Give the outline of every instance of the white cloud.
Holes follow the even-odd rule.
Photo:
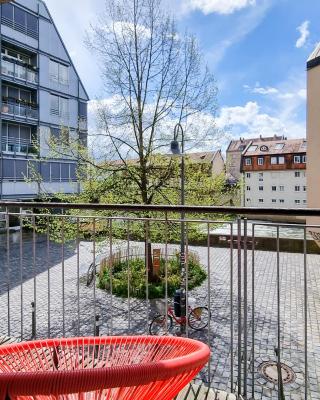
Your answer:
[[[125,37],[126,36],[132,36],[134,31],[134,27],[133,23],[126,22],[122,21],[115,21],[113,24],[113,28],[116,35],[120,37],[121,36]],[[141,36],[145,38],[150,38],[151,34],[150,29],[142,25],[137,24],[136,27],[137,32],[138,36]]]
[[[247,91],[254,94],[258,94],[266,96],[269,96],[275,99],[277,98],[280,99],[292,99],[296,98],[304,100],[306,99],[306,90],[305,88],[301,88],[297,89],[299,86],[299,84],[296,85],[298,87],[292,87],[286,89],[290,89],[293,91],[287,91],[283,89],[285,88],[279,88],[267,86],[265,87],[259,85],[259,83],[255,83],[257,84],[253,87],[252,87],[248,85],[243,85],[243,88]]]
[[[205,14],[215,13],[222,14],[231,14],[239,10],[250,6],[254,6],[256,4],[256,0],[184,0],[183,6],[186,11],[190,11],[199,10]]]
[[[217,126],[223,129],[225,126],[232,126],[234,133],[244,133],[248,136],[267,135],[282,134],[286,132],[286,126],[279,118],[273,117],[265,113],[261,112],[261,109],[257,102],[250,101],[243,106],[227,107],[223,107],[217,120]]]
[[[310,22],[306,20],[298,27],[297,28],[300,34],[300,36],[296,42],[296,47],[299,48],[303,47],[305,44],[310,34],[309,28]]]
[[[273,87],[256,87],[252,89],[252,92],[255,93],[263,95],[270,95],[277,94],[279,90]]]

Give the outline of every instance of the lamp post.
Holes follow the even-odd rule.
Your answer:
[[[185,170],[184,147],[184,131],[182,125],[179,123],[177,123],[174,129],[174,138],[171,144],[171,150],[172,154],[177,155],[181,155],[181,172],[180,176],[181,180],[180,186],[181,190],[181,200],[180,198],[181,205],[185,205]],[[181,276],[180,295],[181,317],[184,318],[186,317],[186,288],[185,265],[185,224],[184,220],[185,218],[185,214],[182,210],[181,215],[181,228],[180,251],[180,270]],[[185,324],[180,325],[181,330],[181,334],[185,334]],[[181,152],[178,140],[179,130],[181,133]]]

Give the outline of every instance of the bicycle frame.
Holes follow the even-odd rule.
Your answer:
[[[175,322],[180,325],[186,325],[187,323],[187,316],[179,317],[178,317],[175,315],[173,307],[170,306],[168,309],[168,315],[172,317]],[[189,305],[188,308],[188,315],[192,310],[192,309]]]

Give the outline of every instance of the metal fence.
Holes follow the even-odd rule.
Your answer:
[[[208,386],[254,399],[320,399],[320,385],[320,253],[308,231],[320,228],[302,223],[280,223],[250,220],[250,215],[320,216],[320,210],[284,210],[210,207],[108,205],[33,203],[14,203],[2,202],[0,215],[3,225],[0,241],[0,335],[13,336],[25,340],[58,336],[105,334],[149,334],[150,322],[157,313],[166,314],[172,302],[170,289],[172,284],[169,269],[170,261],[179,252],[180,212],[185,211],[186,307],[206,306],[210,310],[208,324],[204,330],[196,331],[186,324],[186,336],[207,342],[212,351],[211,360],[198,378]],[[154,299],[148,261],[142,276],[144,298],[136,296],[132,259],[140,257],[147,260],[160,253],[164,277],[163,300]],[[120,284],[113,269],[117,255],[127,263],[125,291],[120,297],[114,293]],[[207,276],[200,286],[189,289],[193,277],[191,273],[191,254],[197,258]],[[99,288],[99,268],[104,263],[110,265],[106,290]],[[168,333],[180,334],[179,324],[175,323]]]

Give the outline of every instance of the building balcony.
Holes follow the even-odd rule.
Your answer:
[[[297,223],[271,222],[250,220],[258,211],[253,208],[81,204],[1,202],[0,207],[5,234],[0,236],[0,319],[0,335],[25,340],[58,337],[97,335],[149,335],[155,326],[159,334],[180,335],[203,341],[211,347],[212,355],[210,361],[197,377],[203,383],[216,389],[241,395],[245,398],[279,398],[309,400],[317,398],[320,377],[319,356],[320,328],[320,302],[317,284],[320,280],[320,252],[309,231],[320,230],[320,226]],[[259,208],[259,215],[288,218],[320,217],[320,209],[275,209]],[[180,307],[175,308],[172,299],[175,289],[185,288],[186,302],[176,302]],[[181,223],[185,226],[184,257],[180,258],[181,247],[179,243]],[[194,263],[199,264],[203,280],[195,283]],[[208,313],[193,312],[198,307],[204,307]],[[11,233],[10,226],[14,221],[18,231]],[[215,399],[220,398],[209,394],[200,398]],[[180,318],[186,306],[186,319]],[[186,399],[194,399],[190,392]],[[180,274],[177,280],[173,279],[176,273]],[[178,265],[175,271],[171,265]],[[183,210],[185,218],[180,217]]]
[[[1,146],[2,152],[13,153],[20,153],[25,155],[32,154],[37,154],[37,147],[36,143],[30,142],[29,140],[21,139],[13,137],[6,138],[2,137],[2,141]]]
[[[16,80],[27,82],[33,84],[38,84],[38,73],[37,68],[31,65],[24,64],[14,60],[10,57],[2,56],[1,65],[1,73],[6,76]]]
[[[37,105],[27,105],[26,103],[18,102],[16,101],[3,98],[1,112],[6,115],[11,116],[14,118],[18,117],[19,118],[34,120],[38,120],[39,116],[38,108]]]

